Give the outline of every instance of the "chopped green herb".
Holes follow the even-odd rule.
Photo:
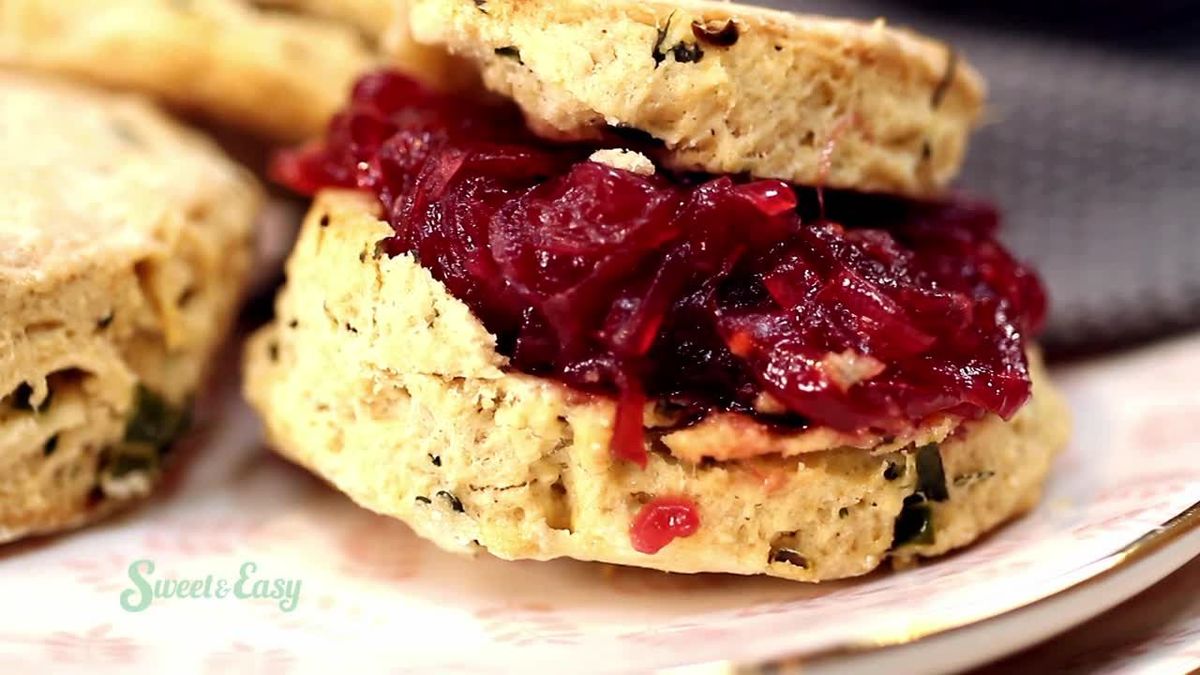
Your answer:
[[[915,494],[905,498],[902,509],[895,520],[893,539],[891,549],[895,549],[909,544],[922,545],[934,543],[935,539],[931,507],[920,494]]]
[[[669,32],[671,22],[676,12],[672,12],[668,17],[664,25],[656,30],[657,33],[655,42],[652,47],[652,57],[657,67],[662,64],[666,57],[666,53],[663,49],[664,42]]]
[[[917,485],[917,492],[922,494],[931,501],[940,502],[948,500],[949,496],[939,445],[929,444],[918,449],[916,455],[916,463],[918,480]]]
[[[129,443],[143,443],[157,449],[164,449],[184,431],[190,422],[186,408],[175,406],[169,403],[162,397],[139,384],[135,392],[133,411],[126,425],[125,440]]]
[[[136,473],[149,473],[157,470],[159,465],[159,459],[149,445],[128,443],[114,446],[115,451],[104,464],[104,469],[111,478],[119,478]]]

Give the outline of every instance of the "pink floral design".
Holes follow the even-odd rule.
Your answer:
[[[348,528],[338,541],[338,548],[342,557],[341,569],[352,576],[387,582],[394,582],[412,578],[418,574],[421,566],[421,551],[423,544],[417,540],[405,525],[394,519],[371,515],[366,519]]]
[[[109,553],[85,558],[74,558],[65,560],[61,563],[64,568],[74,575],[74,581],[98,592],[111,593],[127,586],[129,566],[134,559],[126,555]]]
[[[81,634],[65,632],[56,632],[46,637],[43,642],[50,662],[64,664],[133,664],[141,649],[135,641],[129,638],[112,635],[112,624],[101,624]]]
[[[261,649],[239,642],[235,642],[227,649],[212,653],[203,661],[204,672],[213,675],[282,675],[290,671],[296,659],[291,652],[281,649]]]
[[[231,554],[237,551],[245,549],[247,543],[255,539],[263,531],[260,522],[233,518],[223,518],[217,520],[180,523],[169,528],[161,528],[150,531],[144,538],[144,549],[149,558],[156,554],[181,554],[186,556]]]
[[[573,645],[579,642],[581,635],[576,625],[566,619],[551,606],[539,603],[520,603],[495,606],[477,610],[474,614],[494,641],[499,644],[510,644],[516,646],[528,646],[536,644],[565,645]]]
[[[1200,415],[1200,403],[1192,405],[1176,406],[1152,409],[1146,412],[1142,419],[1130,427],[1127,442],[1139,444],[1147,452],[1158,454],[1176,452],[1180,448],[1195,441],[1196,425]]]

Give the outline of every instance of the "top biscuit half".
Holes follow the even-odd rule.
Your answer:
[[[673,169],[714,173],[745,173],[805,184],[918,197],[934,197],[960,170],[969,134],[982,113],[985,90],[981,77],[948,46],[884,24],[836,20],[722,2],[652,2],[576,0],[414,0],[409,18],[413,38],[422,43],[439,46],[478,65],[487,88],[516,100],[535,131],[554,138],[590,139],[612,130],[652,137],[662,146],[658,161]]]

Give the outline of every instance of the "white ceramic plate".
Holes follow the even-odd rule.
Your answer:
[[[1200,340],[1200,336],[1059,370],[1055,375],[1073,403],[1077,429],[1071,448],[1060,459],[1038,510],[965,551],[905,572],[876,574],[860,580],[812,586],[778,580],[714,575],[673,575],[566,561],[517,563],[449,556],[415,538],[403,525],[360,510],[315,479],[262,451],[254,418],[231,394],[181,478],[151,505],[119,520],[72,535],[0,549],[0,672],[87,666],[91,672],[429,672],[528,671],[611,672],[692,666],[700,671],[803,664],[817,672],[939,672],[983,663],[1061,631],[1125,599],[1200,553]],[[298,603],[284,612],[276,599],[161,598],[139,613],[123,610],[120,599],[140,600],[128,569],[137,560],[154,561],[152,580],[213,578],[209,589],[237,581],[246,562],[254,563],[253,579],[299,580]]]

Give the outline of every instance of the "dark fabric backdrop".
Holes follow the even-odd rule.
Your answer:
[[[1034,262],[1051,290],[1053,306],[1046,342],[1060,353],[1143,339],[1200,323],[1200,3],[1091,0],[988,2],[887,2],[879,0],[756,0],[761,4],[795,10],[863,18],[886,17],[890,23],[908,26],[949,41],[983,72],[990,84],[990,123],[976,134],[960,186],[996,200],[1006,213],[1005,238],[1021,257]]]

